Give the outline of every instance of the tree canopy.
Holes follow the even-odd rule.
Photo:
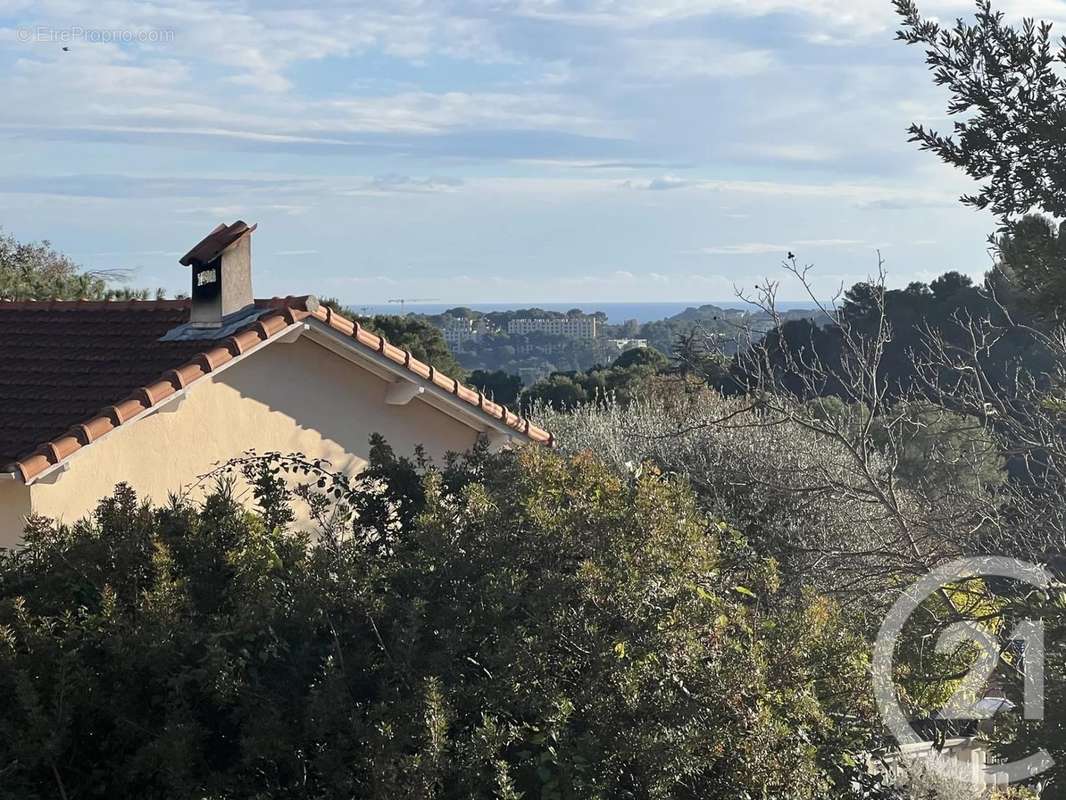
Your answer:
[[[411,315],[385,315],[363,316],[354,309],[345,306],[334,298],[326,298],[322,302],[338,313],[358,322],[367,329],[386,338],[392,345],[409,350],[414,357],[453,377],[462,378],[466,373],[456,360],[438,328],[421,318]]]
[[[522,381],[520,377],[508,373],[501,370],[490,371],[482,370],[475,370],[470,373],[469,380],[470,385],[482,392],[495,401],[513,409],[517,409],[519,396],[522,390]]]
[[[1000,236],[997,243],[997,269],[1002,279],[997,287],[1007,303],[1051,317],[1061,317],[1066,309],[1066,233],[1061,225],[1043,215],[1026,215],[1009,232]]]
[[[1066,216],[1066,80],[1059,68],[1066,57],[1066,42],[1053,42],[1051,23],[1025,19],[1018,28],[1006,23],[1004,13],[993,10],[991,0],[976,0],[976,19],[972,24],[959,19],[952,27],[922,16],[915,0],[893,0],[903,25],[897,37],[905,43],[922,46],[935,83],[948,89],[951,94],[947,112],[957,118],[950,134],[942,134],[917,124],[910,127],[911,139],[983,184],[977,193],[962,197],[963,203],[994,212],[1005,228],[1033,209],[1041,209],[1060,218]]]
[[[893,0],[904,25],[897,37],[907,43],[924,47],[934,82],[949,89],[948,113],[956,118],[948,135],[917,124],[910,126],[911,139],[980,183],[978,192],[961,197],[964,204],[991,211],[999,220],[1000,236],[995,240],[999,278],[1006,295],[1045,315],[1060,317],[1066,309],[1066,254],[1056,222],[1033,212],[1044,212],[1060,219],[1066,216],[1066,79],[1061,68],[1066,59],[1066,39],[1053,40],[1052,23],[1026,19],[1017,27],[1007,24],[1003,12],[995,11],[990,0],[976,0],[976,17],[972,24],[959,19],[951,28],[922,15],[915,0]]]
[[[340,494],[357,515],[314,540],[293,524],[292,495],[278,476],[302,461],[271,455],[245,460],[260,512],[246,513],[223,482],[198,506],[184,500],[160,509],[141,504],[127,487],[102,502],[94,517],[70,527],[35,519],[23,550],[0,556],[0,689],[9,700],[0,721],[0,756],[6,797],[585,798],[840,797],[849,789],[840,766],[857,751],[851,721],[862,703],[866,667],[859,641],[842,633],[833,604],[812,594],[793,599],[780,592],[774,563],[750,550],[736,531],[698,511],[685,482],[650,471],[627,481],[589,455],[565,458],[539,447],[492,456],[480,450],[439,470],[399,458],[378,440],[367,477]]]
[[[126,276],[120,271],[84,271],[71,259],[55,250],[48,241],[26,243],[17,240],[10,234],[0,234],[0,300],[57,300],[146,299],[150,294],[146,291],[113,286],[113,282]]]

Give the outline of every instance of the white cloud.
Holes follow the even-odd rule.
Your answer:
[[[776,58],[771,51],[764,49],[743,49],[730,42],[716,39],[686,39],[674,37],[656,38],[631,38],[624,41],[628,56],[625,62],[626,71],[639,79],[665,80],[672,83],[687,78],[731,78],[751,76],[767,72],[776,65]]]
[[[588,26],[628,29],[710,15],[725,15],[759,17],[780,13],[797,14],[854,38],[881,33],[898,25],[898,18],[886,0],[512,0],[511,6],[517,13],[537,18]],[[997,4],[1012,21],[1027,16],[1066,22],[1066,5],[1060,0],[1001,0]],[[948,18],[971,15],[975,9],[972,0],[925,0],[919,4],[924,14],[939,14]],[[837,41],[836,37],[823,32],[821,39],[827,42]]]
[[[735,149],[740,154],[751,155],[769,159],[796,162],[804,162],[808,163],[825,162],[840,158],[841,154],[836,149],[822,144],[793,142],[795,143],[775,144],[743,145]]]
[[[641,187],[650,190],[667,190],[686,187],[691,185],[691,182],[673,175],[665,175],[660,177],[654,178]]]
[[[699,252],[709,255],[761,255],[773,253],[778,253],[783,256],[792,251],[803,248],[853,248],[869,245],[865,242],[859,240],[839,239],[823,239],[819,240],[799,240],[789,245],[775,244],[756,242],[714,246],[702,248]]]
[[[380,97],[363,97],[332,101],[323,106],[308,104],[309,110],[330,111],[330,123],[342,130],[357,132],[373,131],[380,132],[432,133],[452,129],[486,127],[514,127],[557,130],[589,134],[610,133],[613,127],[594,115],[588,105],[567,96],[534,93],[524,94],[461,92],[444,93],[410,92]],[[317,125],[324,121],[318,115]]]
[[[430,193],[455,191],[464,185],[464,180],[456,178],[436,176],[424,178],[416,178],[411,176],[394,174],[380,176],[361,182],[354,188],[341,189],[338,193],[342,195],[356,196],[361,195],[377,195],[395,193]]]
[[[185,57],[233,69],[229,81],[263,91],[284,92],[292,86],[284,71],[297,62],[349,56],[377,50],[398,58],[417,60],[435,53],[481,61],[507,60],[507,56],[496,41],[494,27],[484,19],[445,8],[402,0],[295,7],[254,4],[248,0],[224,3],[201,0],[174,0],[164,5],[106,0],[100,3],[83,0],[47,0],[9,11],[20,23],[68,28],[76,22],[86,27],[113,30],[173,30],[173,37],[165,46]]]
[[[516,0],[519,12],[535,17],[585,25],[625,28],[632,28],[714,14],[727,14],[747,16],[764,16],[771,13],[792,12],[807,15],[840,27],[851,26],[867,31],[881,29],[892,14],[881,0],[576,0],[569,2],[554,0]]]
[[[957,206],[959,190],[946,186],[940,189],[932,189],[921,186],[900,185],[899,182],[871,181],[865,183],[823,182],[813,181],[805,183],[793,182],[697,178],[683,179],[668,174],[645,180],[628,179],[615,184],[625,189],[658,190],[685,188],[743,196],[790,198],[818,198],[850,201],[856,207],[867,209],[907,209],[911,208]],[[726,215],[743,219],[747,214],[732,212]]]

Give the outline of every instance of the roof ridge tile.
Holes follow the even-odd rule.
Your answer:
[[[10,300],[0,299],[0,312],[7,310],[18,311],[30,310],[35,311],[85,311],[106,310],[110,311],[133,310],[186,310],[192,306],[188,299],[156,299],[90,300],[83,299],[73,300]]]

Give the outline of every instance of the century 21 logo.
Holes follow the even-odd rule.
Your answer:
[[[912,727],[899,702],[893,677],[894,653],[905,623],[930,596],[968,579],[996,577],[1016,580],[1046,590],[1052,582],[1050,573],[1041,566],[1010,558],[976,557],[957,560],[934,570],[908,588],[890,611],[881,628],[874,647],[873,670],[874,692],[882,719],[900,746],[921,744],[923,740]],[[940,718],[976,720],[990,715],[977,704],[999,660],[1001,649],[998,641],[981,627],[965,621],[948,627],[938,639],[937,652],[950,653],[966,641],[978,644],[979,655],[955,694],[939,714]],[[1008,639],[1019,644],[1024,680],[1024,715],[1026,719],[1042,720],[1044,715],[1044,627],[1042,621],[1025,620],[1018,625]],[[1011,783],[1027,779],[1047,770],[1056,762],[1042,749],[1023,759],[988,767],[976,779],[988,785]],[[945,759],[933,759],[926,763],[954,778],[960,777]]]

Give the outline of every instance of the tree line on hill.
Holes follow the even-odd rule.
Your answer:
[[[449,309],[441,314],[421,317],[437,327],[442,327],[459,318],[487,324],[478,336],[465,341],[455,354],[460,364],[470,372],[518,374],[525,370],[573,373],[603,368],[605,357],[604,339],[644,339],[648,346],[670,356],[678,338],[696,330],[717,335],[721,348],[730,353],[734,351],[738,332],[742,330],[764,332],[773,327],[775,320],[758,308],[745,310],[703,305],[690,308],[669,318],[641,323],[635,320],[612,325],[604,312],[596,311],[586,315],[581,309],[573,309],[565,313],[544,310],[536,307],[503,312],[480,312],[464,307]],[[512,319],[527,318],[551,319],[577,315],[592,316],[598,320],[598,338],[592,339],[538,332],[520,334],[507,334],[507,325]],[[816,310],[794,310],[781,314],[784,319],[823,318],[823,314]]]
[[[664,378],[673,376],[699,380],[725,394],[745,394],[753,388],[752,362],[768,359],[782,385],[796,391],[803,380],[802,367],[793,375],[783,365],[814,358],[841,371],[845,333],[870,338],[882,327],[892,331],[876,376],[885,384],[888,399],[900,399],[920,390],[919,361],[928,336],[936,336],[961,347],[969,335],[968,321],[986,319],[1004,330],[981,356],[995,387],[1003,385],[1018,368],[1036,376],[1048,372],[1054,360],[1038,334],[1028,328],[1039,323],[1042,313],[1058,314],[1066,305],[1066,282],[1058,293],[1043,285],[1028,292],[1014,276],[1033,276],[1032,262],[1018,254],[1058,248],[1056,230],[1045,217],[1027,216],[1018,230],[1000,237],[1005,256],[980,287],[967,276],[951,270],[928,283],[915,282],[900,290],[860,281],[845,292],[831,319],[820,324],[813,317],[782,319],[763,335],[752,336],[730,356],[720,345],[720,334],[697,326],[674,338],[670,359],[660,355],[622,356],[610,365],[586,371],[557,372],[533,386],[522,395],[530,402],[543,402],[557,409],[603,399],[613,392],[622,403],[651,389]],[[844,375],[811,389],[820,396],[849,397],[848,376]],[[1057,268],[1066,275],[1065,256]],[[647,369],[632,369],[634,362]]]

